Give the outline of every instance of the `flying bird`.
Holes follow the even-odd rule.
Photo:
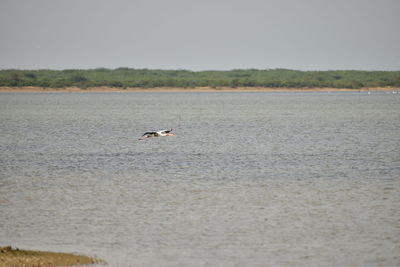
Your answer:
[[[170,130],[165,130],[149,132],[144,133],[138,140],[142,140],[153,137],[171,136],[176,136],[172,133],[172,129]]]

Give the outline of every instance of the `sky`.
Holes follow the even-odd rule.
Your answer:
[[[301,70],[400,70],[400,0],[0,0],[0,69],[78,69],[127,67],[131,68],[205,70],[262,69],[283,68]]]

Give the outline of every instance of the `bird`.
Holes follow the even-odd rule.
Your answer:
[[[171,136],[176,136],[172,133],[172,129],[170,130],[166,130],[156,131],[146,132],[137,140],[142,140],[153,137]]]

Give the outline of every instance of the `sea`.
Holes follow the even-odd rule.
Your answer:
[[[217,92],[110,92],[0,93],[0,247],[9,245],[22,249],[68,252],[96,257],[106,261],[109,267],[197,266],[400,266],[400,92]],[[145,131],[172,130],[175,136],[138,140]]]

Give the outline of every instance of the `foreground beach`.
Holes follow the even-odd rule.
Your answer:
[[[0,87],[0,92],[305,92],[309,91],[318,92],[350,91],[358,92],[365,91],[399,91],[399,88],[385,87],[363,88],[358,89],[340,88],[289,88],[281,87],[277,88],[269,87],[238,87],[234,88],[228,87],[219,87],[215,88],[209,87],[195,87],[191,88],[169,87],[144,88],[130,87],[126,88],[110,87],[97,87],[81,88],[77,87],[55,88],[49,88],[28,86],[22,87]]]
[[[52,266],[63,266],[82,265],[99,263],[103,263],[101,260],[95,259],[85,256],[64,253],[48,252],[40,251],[20,250],[16,248],[8,247],[0,248],[0,267],[16,267],[23,266],[28,267],[39,266],[43,267]]]

